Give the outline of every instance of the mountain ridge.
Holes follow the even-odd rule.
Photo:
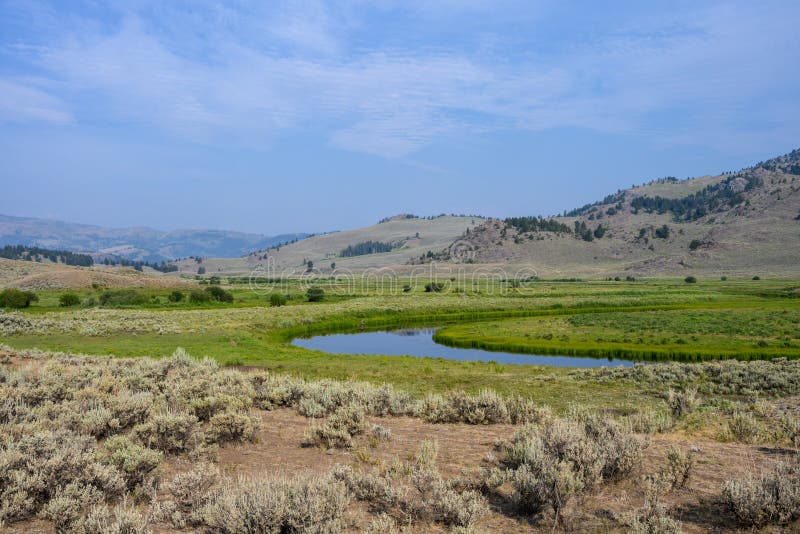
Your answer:
[[[307,233],[296,233],[271,236],[260,234],[213,229],[193,229],[159,230],[145,226],[122,228],[108,228],[103,226],[68,222],[59,220],[5,215],[0,214],[0,245],[24,245],[104,255],[113,255],[133,260],[156,261],[167,261],[189,256],[237,257],[261,249],[307,237]]]

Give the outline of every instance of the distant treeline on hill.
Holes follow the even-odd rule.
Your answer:
[[[82,266],[86,267],[94,265],[93,258],[89,255],[60,250],[54,250],[34,246],[14,245],[8,245],[0,249],[0,257],[8,259],[40,262],[46,259],[54,263],[60,263],[73,266]]]
[[[541,231],[571,233],[571,228],[565,224],[552,219],[547,219],[540,217],[528,216],[526,217],[511,217],[504,220],[506,225],[514,228],[522,233]]]
[[[379,242],[370,240],[353,245],[350,245],[340,252],[339,256],[344,257],[349,257],[372,254],[388,252],[392,251],[394,247],[391,243]]]
[[[661,214],[671,212],[676,220],[690,221],[698,219],[724,206],[733,207],[745,201],[743,193],[751,190],[761,184],[761,179],[747,171],[731,176],[718,184],[710,185],[698,192],[682,198],[674,199],[659,197],[637,197],[631,201],[631,207],[636,211],[643,210],[649,213],[654,212]],[[738,182],[743,182],[743,185],[738,187]]]
[[[138,271],[143,271],[143,267],[149,267],[155,270],[163,273],[174,272],[178,271],[178,266],[175,264],[162,261],[160,263],[137,260],[131,260],[123,258],[113,257],[115,258],[105,258],[101,263],[104,265],[113,265],[117,266],[130,267]]]
[[[439,218],[448,217],[458,217],[465,218],[469,217],[473,218],[484,219],[485,217],[481,215],[472,215],[449,213],[451,214],[442,213],[438,215],[421,217],[413,214],[401,214],[394,216],[384,218],[379,220],[378,224],[381,224],[395,220],[412,219],[434,220]]]

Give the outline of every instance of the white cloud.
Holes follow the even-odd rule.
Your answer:
[[[268,13],[249,14],[229,9],[200,23],[187,16],[186,25],[197,23],[196,33],[211,32],[201,40],[202,54],[187,48],[191,31],[173,21],[166,27],[139,15],[129,15],[118,30],[57,37],[41,54],[36,48],[19,50],[35,65],[49,73],[53,81],[38,88],[7,81],[0,84],[0,116],[8,120],[41,120],[67,123],[72,117],[63,102],[53,96],[55,88],[79,120],[117,120],[153,125],[177,135],[200,140],[211,139],[259,145],[288,130],[310,129],[328,136],[332,146],[389,157],[401,157],[449,135],[505,129],[539,130],[553,127],[574,126],[617,132],[635,132],[703,142],[708,135],[730,128],[733,120],[749,113],[748,104],[766,94],[781,75],[786,76],[785,47],[800,48],[791,18],[750,8],[708,8],[666,21],[640,20],[548,60],[526,54],[506,59],[500,54],[477,57],[461,50],[433,51],[423,48],[350,50],[346,35],[350,25],[357,26],[351,10],[332,11],[327,3],[314,0],[287,4]],[[684,123],[671,126],[649,116],[681,108]],[[490,3],[475,0],[468,7],[478,13]],[[692,136],[691,129],[701,126],[704,134]],[[797,74],[788,83],[798,85]]]
[[[0,122],[12,122],[19,123],[32,121],[59,124],[64,124],[72,121],[72,117],[64,104],[57,98],[41,90],[21,82],[0,78]]]

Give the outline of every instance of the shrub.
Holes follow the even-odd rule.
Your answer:
[[[789,465],[779,464],[769,471],[756,476],[749,474],[744,477],[727,481],[722,489],[722,501],[735,516],[740,523],[746,526],[762,526],[768,524],[784,524],[800,518],[800,463],[795,462]]]
[[[348,405],[340,408],[322,425],[312,425],[306,437],[307,444],[319,445],[329,448],[347,448],[352,446],[352,437],[362,433],[365,428],[365,412],[362,406]]]
[[[255,437],[256,425],[253,419],[249,415],[242,413],[230,411],[224,411],[211,417],[207,437],[207,441],[219,443],[235,441],[252,441]]]
[[[89,513],[78,521],[73,532],[84,534],[146,534],[150,532],[147,518],[134,508],[128,507],[124,501],[111,510],[105,505],[96,506],[90,509]]]
[[[38,296],[34,293],[20,290],[13,288],[8,288],[0,292],[0,307],[7,308],[12,308],[19,309],[28,307],[33,302],[38,301]]]
[[[685,283],[693,284],[697,282],[697,278],[693,276],[688,276],[684,279]]]
[[[324,289],[315,286],[309,288],[306,293],[307,300],[310,302],[319,302],[325,299],[325,294]]]
[[[81,301],[79,296],[76,293],[70,292],[60,295],[59,300],[59,305],[62,307],[69,307],[78,305]]]
[[[691,452],[686,453],[676,446],[670,446],[667,450],[666,456],[667,460],[667,465],[666,476],[673,488],[683,488],[689,480],[694,464],[694,456]]]
[[[728,422],[728,427],[731,433],[737,441],[745,443],[750,443],[757,437],[760,431],[760,425],[754,416],[749,412],[737,410],[731,417]]]
[[[168,508],[173,508],[169,518],[175,526],[184,527],[187,523],[193,526],[202,522],[201,509],[208,503],[212,496],[211,487],[219,480],[219,471],[211,464],[204,463],[187,472],[176,475],[172,481],[165,486],[174,499],[174,505]]]
[[[215,531],[237,534],[264,532],[337,532],[342,529],[341,519],[349,502],[349,495],[343,483],[331,479],[273,478],[241,479],[222,488],[200,512],[204,524]]]
[[[162,453],[133,443],[127,436],[117,435],[107,439],[103,446],[107,454],[106,461],[124,473],[129,489],[133,489],[138,484],[160,464],[162,457]]]
[[[169,302],[171,302],[175,303],[183,301],[183,300],[185,296],[183,292],[178,290],[173,290],[167,297]]]
[[[441,292],[444,288],[445,284],[440,282],[438,283],[429,283],[424,286],[424,290],[429,293],[432,292]]]
[[[629,528],[630,534],[678,534],[682,532],[680,523],[667,516],[665,507],[661,502],[662,495],[666,492],[669,483],[660,477],[647,477],[644,481],[644,490],[645,502],[643,508],[634,512]]]
[[[224,289],[216,285],[208,287],[204,290],[209,294],[211,299],[220,302],[232,303],[234,300],[233,294],[231,292]]]
[[[269,299],[269,303],[271,307],[278,307],[286,305],[287,301],[287,297],[280,293],[275,292],[270,294]]]
[[[197,290],[190,291],[189,300],[192,303],[206,303],[211,302],[212,298],[211,294],[205,291]]]
[[[574,414],[569,418],[552,420],[541,426],[529,424],[516,433],[510,445],[504,448],[504,463],[515,470],[510,476],[515,492],[515,501],[522,511],[537,513],[549,505],[558,513],[571,497],[597,484],[603,479],[617,479],[627,475],[640,463],[644,442],[632,434],[625,431],[615,422],[592,415],[584,414]]]
[[[693,239],[690,243],[689,245],[689,249],[693,251],[697,249],[702,245],[701,241],[697,239]]]
[[[761,280],[760,279],[760,276],[757,275],[752,277],[752,280],[757,281]]]
[[[667,394],[667,403],[672,413],[673,417],[679,418],[693,411],[699,406],[700,402],[695,389],[687,389],[681,392],[670,389]]]
[[[116,306],[133,306],[145,304],[149,302],[148,296],[133,289],[122,289],[118,290],[111,290],[103,292],[98,299],[101,306],[113,307]]]
[[[183,413],[167,412],[152,414],[147,421],[133,428],[133,433],[144,445],[169,453],[175,453],[187,450],[190,446],[189,442],[198,419],[193,415]]]

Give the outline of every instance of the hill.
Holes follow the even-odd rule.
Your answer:
[[[414,258],[446,247],[467,230],[483,223],[485,219],[480,217],[445,215],[426,218],[401,215],[382,220],[377,224],[367,227],[312,236],[287,245],[267,249],[239,258],[230,259],[204,258],[201,263],[191,259],[178,262],[181,272],[194,274],[201,265],[207,273],[246,274],[258,266],[273,265],[277,272],[301,274],[307,269],[307,262],[311,261],[314,268],[324,273],[331,272],[331,265],[335,263],[337,270],[349,269],[358,270],[391,266],[403,266]]]
[[[61,289],[88,289],[95,285],[108,288],[156,288],[195,285],[194,283],[180,278],[166,276],[155,273],[143,273],[133,269],[123,268],[77,267],[54,263],[42,263],[30,261],[23,261],[0,258],[0,288],[13,287],[26,290]]]
[[[221,230],[185,230],[163,231],[145,227],[116,229],[45,219],[16,217],[0,215],[0,247],[7,245],[22,245],[77,252],[96,253],[100,256],[111,255],[133,260],[156,262],[191,256],[237,257],[247,253],[305,237],[305,233],[289,234],[273,236]]]
[[[528,217],[489,221],[459,238],[461,250],[468,250],[471,263],[531,267],[542,276],[594,276],[683,275],[697,273],[713,273],[717,275],[796,275],[800,264],[800,149],[738,172],[683,180],[665,178],[615,193],[602,200],[551,219]],[[456,262],[462,258],[448,257],[446,248],[440,259]]]

